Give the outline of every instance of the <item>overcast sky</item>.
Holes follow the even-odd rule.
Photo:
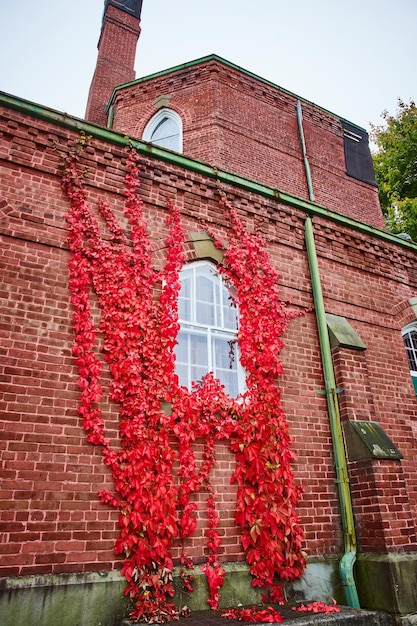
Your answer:
[[[417,98],[417,0],[143,0],[142,31],[138,45],[135,68],[137,78],[213,53],[369,130],[369,123],[380,124],[382,111],[396,112],[398,97],[406,101]],[[83,117],[89,88],[97,57],[97,46],[104,4],[103,0],[0,0],[0,90],[79,117]]]

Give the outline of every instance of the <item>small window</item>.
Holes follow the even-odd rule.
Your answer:
[[[144,140],[164,148],[178,152],[182,152],[182,124],[180,116],[175,112],[170,109],[163,108],[151,118],[144,130],[143,137]]]
[[[344,134],[344,146],[346,170],[347,174],[352,177],[375,186],[377,185],[375,175],[372,158],[369,146],[369,137],[366,131],[343,120],[342,123]]]
[[[405,327],[402,332],[404,342],[409,365],[411,375],[415,391],[417,396],[417,324],[415,323]]]
[[[210,371],[224,385],[226,393],[235,398],[243,391],[244,381],[244,374],[240,363],[237,343],[238,313],[225,283],[213,264],[202,260],[185,267],[180,274],[181,288],[179,296],[179,313],[180,329],[176,350],[176,370],[181,384],[191,390],[193,382],[197,382]]]

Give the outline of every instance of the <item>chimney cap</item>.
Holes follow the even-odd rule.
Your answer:
[[[105,0],[105,7],[104,12],[105,14],[107,9],[110,5],[122,10],[139,19],[140,19],[143,0]]]

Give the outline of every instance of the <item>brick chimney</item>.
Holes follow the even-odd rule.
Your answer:
[[[96,67],[90,88],[85,117],[87,121],[103,126],[107,125],[107,113],[106,106],[115,87],[121,84],[134,80],[135,76],[134,66],[137,42],[141,31],[140,24],[140,19],[142,4],[142,0],[105,0],[105,4],[101,32],[98,44],[98,55]]]

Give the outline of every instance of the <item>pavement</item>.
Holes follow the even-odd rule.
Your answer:
[[[328,614],[322,613],[312,613],[294,611],[290,605],[273,607],[281,614],[283,626],[395,626],[394,618],[389,614],[377,611],[370,611],[359,609],[353,609],[346,607],[339,607],[341,612]],[[170,623],[174,626],[242,626],[243,623],[247,626],[268,626],[269,622],[245,622],[235,619],[226,619],[217,611],[207,610],[205,611],[195,611],[188,617],[184,617]],[[120,626],[133,626],[131,620],[123,620]],[[135,626],[147,626],[149,625],[139,621]]]

